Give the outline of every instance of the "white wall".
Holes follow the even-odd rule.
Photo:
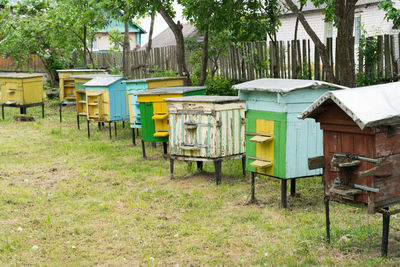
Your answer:
[[[364,5],[366,6],[357,7],[355,11],[355,16],[361,16],[361,23],[367,32],[367,36],[381,35],[382,34],[398,33],[398,30],[392,30],[393,23],[384,20],[385,12],[379,9],[377,5]],[[326,40],[326,24],[324,21],[324,16],[321,11],[309,11],[305,13],[306,19],[312,28],[321,40]],[[286,42],[294,39],[294,35],[296,16],[294,15],[287,15],[281,18],[282,25],[277,33],[277,40]],[[299,23],[297,38],[298,40],[305,39],[310,39],[308,35],[301,24]],[[397,59],[399,56],[399,45],[398,38],[395,38],[395,55]],[[311,58],[314,59],[314,46],[311,41]],[[337,35],[337,29],[333,26],[333,38],[335,39]],[[335,52],[336,47],[335,42],[333,42],[333,48]],[[355,50],[357,54],[357,49],[355,49]],[[355,58],[357,61],[357,56]]]
[[[107,33],[99,33],[97,34],[98,38],[98,50],[103,51],[107,51],[111,49],[111,43],[109,39],[109,34]],[[130,46],[131,50],[134,50],[136,47],[136,33],[131,33],[129,34],[130,38]]]

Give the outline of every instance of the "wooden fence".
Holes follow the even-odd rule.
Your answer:
[[[298,40],[294,41],[279,41],[275,47],[271,42],[255,42],[243,43],[239,46],[231,46],[225,55],[220,57],[218,61],[219,68],[218,73],[223,74],[226,78],[236,81],[244,81],[267,77],[292,78],[326,80],[326,74],[323,68],[318,51],[310,40]],[[375,45],[374,52],[376,56],[372,61],[370,55],[365,56],[361,53],[355,56],[357,62],[355,71],[372,77],[376,80],[397,80],[398,72],[398,66],[397,61],[400,51],[395,51],[395,47],[399,50],[400,35],[381,35],[368,38],[367,45]],[[130,78],[141,78],[148,77],[155,71],[177,71],[176,46],[152,48],[147,61],[145,51],[134,51],[129,53],[130,69]],[[122,53],[93,53],[94,62],[97,68],[112,69],[122,69]],[[0,56],[0,71],[26,71],[45,72],[44,66],[38,58],[32,59],[24,69],[18,68],[11,59],[5,59]],[[330,62],[336,63],[335,45],[332,39],[327,39],[326,43],[329,50]],[[193,67],[188,59],[188,70],[193,72]],[[186,58],[190,59],[193,53],[187,51]],[[213,68],[210,62],[209,69]]]

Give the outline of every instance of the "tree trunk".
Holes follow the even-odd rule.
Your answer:
[[[205,84],[207,76],[208,57],[209,36],[209,27],[207,24],[204,36],[204,39],[202,53],[202,58],[201,73],[198,85],[201,86],[202,86]]]
[[[320,54],[323,65],[326,67],[327,75],[327,80],[330,82],[338,84],[338,81],[335,76],[333,70],[333,66],[334,65],[329,62],[329,55],[328,50],[325,45],[324,45],[311,27],[306,20],[302,12],[301,13],[295,4],[294,4],[292,0],[285,0],[288,6],[292,12],[296,15],[303,27],[314,43]],[[339,27],[338,30],[339,32]]]
[[[125,77],[129,77],[130,75],[129,56],[130,49],[129,30],[129,23],[127,20],[124,24],[125,28],[124,34],[123,49],[123,60],[122,65],[123,73]]]
[[[337,38],[337,44],[336,51],[337,55],[336,70],[336,77],[339,82],[339,84],[350,87],[355,87],[354,54],[354,40],[353,35],[354,19],[354,15],[355,5],[358,0],[336,0],[336,13],[338,33]]]
[[[87,59],[86,55],[87,51],[87,28],[88,27],[84,26],[83,33],[83,46],[84,44],[83,58],[84,66],[87,67]]]
[[[152,38],[154,27],[154,22],[155,16],[153,13],[151,16],[150,31],[149,29],[148,43],[146,49],[146,59],[145,63],[147,66],[145,67],[149,67],[150,65],[150,54],[152,47]]]
[[[50,66],[52,65],[51,62],[49,63],[43,58],[39,56],[39,58],[42,62],[45,68],[48,75],[49,75],[50,83],[51,87],[56,87],[57,82],[56,80],[56,76],[57,74],[55,70],[51,70]]]
[[[192,84],[189,73],[186,66],[185,51],[184,39],[182,31],[183,26],[182,25],[179,21],[175,23],[172,18],[164,8],[163,7],[160,9],[160,13],[174,34],[177,46],[176,57],[177,57],[178,71],[179,75],[183,77],[186,77],[185,81],[185,85],[187,86],[191,86]]]
[[[296,46],[297,46],[297,38],[299,22],[299,18],[297,16],[296,19],[294,33],[294,40],[293,45]],[[293,77],[293,79],[297,79],[298,74],[300,71],[299,65],[296,65],[296,71],[292,73],[296,74]],[[301,12],[304,6],[302,2],[300,5],[299,11]],[[298,54],[298,49],[301,49],[296,47],[294,49]],[[297,53],[295,56],[296,57],[297,57]]]

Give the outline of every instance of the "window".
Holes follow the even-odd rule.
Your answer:
[[[92,48],[93,51],[97,51],[99,50],[98,45],[98,37],[96,34],[93,39]]]
[[[354,39],[355,44],[359,44],[359,41],[361,37],[361,17],[360,15],[356,15],[356,17],[354,19],[354,35],[355,41]]]

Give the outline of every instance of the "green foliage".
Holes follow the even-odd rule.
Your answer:
[[[358,55],[364,58],[363,62],[359,62],[358,71],[356,75],[356,84],[358,87],[361,86],[373,85],[378,82],[379,78],[375,69],[374,68],[378,62],[378,44],[376,36],[369,38],[366,37],[366,32],[365,29],[360,39],[358,50]]]
[[[162,77],[177,77],[178,75],[178,73],[177,73],[171,69],[167,71],[163,70],[161,67],[157,66],[155,66],[154,70],[153,68],[153,73],[151,74],[151,78]]]
[[[235,96],[238,94],[237,90],[232,90],[233,82],[225,78],[225,77],[221,75],[217,75],[211,79],[209,78],[207,79],[205,84],[207,87],[206,94],[209,95],[223,95],[228,96],[230,95]]]
[[[387,21],[391,21],[394,23],[396,23],[400,17],[400,10],[396,8],[395,3],[391,0],[383,0],[378,7],[386,12],[385,17],[385,18]]]

